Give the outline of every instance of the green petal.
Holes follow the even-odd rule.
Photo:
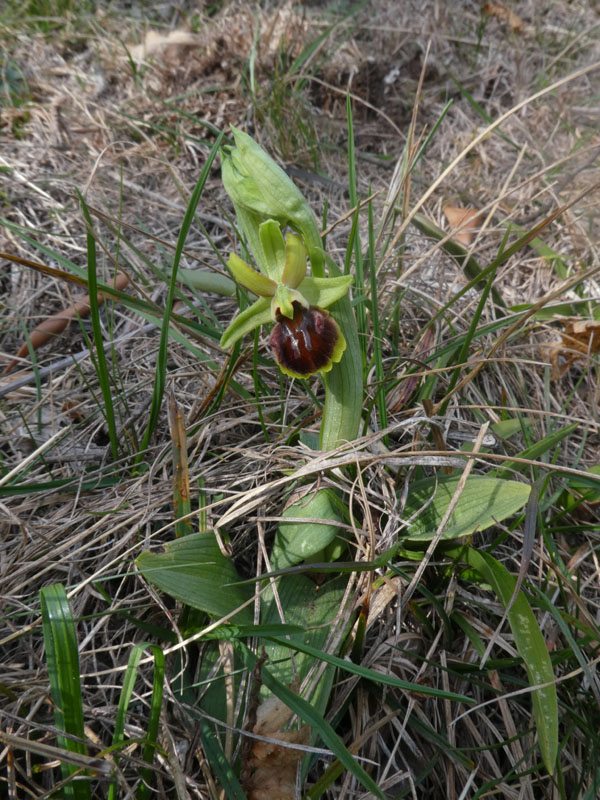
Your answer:
[[[223,334],[220,344],[224,349],[228,349],[240,338],[260,325],[266,324],[272,321],[270,306],[270,299],[261,296],[254,304],[235,317]]]
[[[265,259],[265,264],[262,265],[267,275],[277,283],[281,283],[284,270],[286,263],[286,248],[284,239],[279,225],[274,219],[269,219],[259,225],[259,233],[261,244]]]
[[[277,284],[269,278],[255,270],[235,254],[231,253],[229,257],[227,265],[235,280],[255,294],[262,297],[272,297],[275,293],[277,288]]]
[[[326,308],[344,296],[347,292],[353,280],[351,275],[328,278],[320,278],[306,277],[299,285],[298,290],[306,299],[309,304],[322,308]]]
[[[307,250],[301,238],[294,234],[288,234],[286,238],[286,259],[281,279],[282,283],[289,287],[294,289],[298,287],[306,275],[306,268]]]

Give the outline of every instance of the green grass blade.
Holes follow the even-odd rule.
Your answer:
[[[89,300],[95,352],[96,352],[95,363],[96,371],[104,402],[104,414],[107,425],[113,461],[118,461],[119,455],[119,447],[112,393],[111,381],[104,349],[102,331],[100,319],[97,274],[96,251],[96,240],[93,233],[91,217],[81,194],[77,191],[86,224],[87,264],[87,272]]]
[[[131,700],[141,658],[146,649],[150,649],[154,657],[154,668],[153,687],[147,731],[142,753],[142,759],[151,765],[157,745],[157,737],[162,703],[165,666],[164,652],[156,644],[140,643],[134,646],[131,652],[121,691],[113,736],[113,747],[121,745],[124,741],[124,731],[126,715]],[[142,781],[137,792],[137,798],[147,798],[150,794],[150,784],[152,776],[152,769],[148,767],[141,770]],[[115,800],[117,796],[115,783],[109,789],[108,800]],[[113,759],[118,760],[116,751]]]
[[[539,746],[544,764],[549,773],[553,775],[558,751],[558,707],[555,680],[552,665],[545,641],[525,594],[519,590],[507,614],[516,647],[523,660],[531,686],[551,684],[532,692],[532,703],[536,724]],[[506,608],[512,599],[517,581],[507,569],[488,553],[469,548],[454,548],[446,553],[451,557],[466,561],[488,583]]]
[[[448,67],[445,67],[446,72],[457,87],[461,94],[478,114],[489,124],[493,123],[493,119],[475,99]],[[508,136],[499,130],[495,130],[494,135],[500,138],[519,152],[521,146],[515,142]]]
[[[246,800],[246,796],[226,757],[218,743],[214,734],[206,720],[202,719],[199,724],[201,732],[202,749],[207,760],[215,774],[228,800]]]
[[[483,270],[473,256],[468,257],[468,250],[452,239],[447,239],[441,246],[445,252],[452,256],[463,270],[469,280],[469,284],[461,289],[452,299],[450,305],[471,288],[485,289],[486,280],[490,274],[494,274],[497,269],[506,259],[501,260],[497,259]],[[415,214],[411,222],[425,235],[437,241],[442,241],[447,238],[447,233],[438,227],[431,221],[421,214]],[[495,304],[501,308],[507,307],[497,287],[491,286],[491,293]],[[443,312],[447,306],[440,310]]]
[[[569,275],[569,269],[568,265],[563,257],[553,249],[547,245],[537,236],[530,240],[529,245],[540,257],[544,259],[555,272],[559,278],[563,280],[567,279]],[[523,227],[513,222],[503,222],[509,231],[515,231],[523,235],[528,232]]]
[[[455,360],[455,364],[459,365],[464,364],[467,360],[469,349],[491,290],[495,279],[495,269],[489,275],[480,297],[466,334]],[[446,414],[447,409],[450,402],[452,393],[461,375],[461,369],[455,369],[446,390],[447,400],[441,405],[438,413],[442,416]]]
[[[364,274],[361,239],[358,233],[358,223],[360,208],[358,199],[356,165],[351,98],[349,92],[346,97],[347,113],[348,141],[347,151],[348,165],[348,178],[350,205],[355,209],[354,223],[356,227],[356,233],[354,240],[355,282],[356,316],[359,338],[359,343],[363,364],[366,364],[366,353],[368,338],[368,332],[364,292]]]
[[[376,382],[375,399],[378,415],[378,422],[380,429],[385,429],[387,425],[387,410],[384,375],[382,344],[383,340],[379,314],[379,301],[377,275],[377,271],[375,267],[375,237],[372,200],[368,202],[368,237],[369,244],[368,248],[369,264],[370,290],[371,297],[370,306],[373,342],[373,358],[375,365],[375,378]],[[387,446],[387,436],[383,441]]]
[[[526,448],[518,454],[517,458],[536,460],[542,455],[553,449],[565,438],[581,428],[580,423],[573,423],[549,434],[539,441]],[[498,478],[505,478],[509,476],[512,470],[521,471],[526,468],[526,465],[508,461],[503,465],[503,469],[498,472]]]
[[[193,222],[196,209],[214,160],[217,154],[223,137],[222,132],[215,142],[208,156],[188,204],[182,223],[173,260],[171,279],[164,312],[159,345],[152,401],[148,422],[142,440],[138,462],[147,447],[151,436],[157,424],[166,382],[167,348],[169,336],[171,309],[177,283],[177,273],[187,235]]]
[[[600,706],[599,685],[600,679],[597,673],[592,670],[585,655],[579,646],[577,639],[574,635],[567,621],[568,617],[565,612],[561,612],[541,590],[536,589],[537,600],[541,607],[551,614],[557,625],[560,629],[564,637],[567,644],[571,649],[573,654],[580,666],[599,706]],[[596,631],[592,631],[592,638],[598,639],[598,635]],[[573,587],[574,592],[577,590]]]
[[[471,698],[455,693],[420,684],[412,683],[381,672],[375,671],[350,661],[330,654],[297,640],[281,639],[268,635],[268,639],[283,647],[292,648],[308,655],[315,659],[326,662],[342,670],[378,684],[392,686],[405,690],[448,700],[470,704],[474,702]]]
[[[66,592],[61,583],[45,587],[40,590],[40,602],[42,617],[42,625],[51,692],[53,701],[56,727],[69,736],[57,736],[59,746],[69,751],[87,756],[87,749],[84,741],[84,725],[77,637]],[[90,800],[90,786],[88,782],[73,780],[64,786],[64,796],[76,800]],[[64,780],[69,779],[79,769],[62,761],[61,766]]]
[[[321,46],[334,30],[334,28],[347,24],[347,21],[361,10],[367,5],[367,0],[363,0],[350,7],[347,13],[336,19],[334,23],[326,27],[324,31],[314,40],[308,43],[301,52],[294,60],[287,71],[287,75],[290,76],[301,70],[310,59],[315,52],[319,50]],[[351,34],[351,28],[349,28],[348,38]]]

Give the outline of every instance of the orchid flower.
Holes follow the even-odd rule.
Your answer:
[[[270,345],[281,370],[291,377],[307,378],[318,372],[327,373],[334,363],[340,362],[347,343],[338,325],[325,309],[346,294],[352,281],[352,276],[341,276],[328,278],[307,276],[307,249],[301,236],[289,232],[285,240],[277,220],[269,219],[258,225],[254,250],[260,253],[262,272],[258,272],[235,254],[230,254],[228,266],[235,280],[258,296],[257,300],[234,319],[222,336],[221,345],[227,349],[244,335],[261,325],[276,322],[270,337]]]

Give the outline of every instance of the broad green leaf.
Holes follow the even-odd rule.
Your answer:
[[[468,535],[486,528],[515,514],[527,503],[531,487],[523,483],[491,477],[474,475],[469,477],[455,509],[448,522],[443,534],[443,539],[450,539]],[[450,503],[461,478],[453,476],[429,478],[415,482],[411,487],[405,510],[405,517],[417,515],[409,528],[407,538],[416,541],[427,541],[432,539]]]
[[[330,489],[320,489],[311,496],[306,496],[287,508],[282,514],[283,518],[322,520],[324,522],[280,522],[276,535],[271,556],[271,570],[277,570],[292,566],[321,551],[334,540],[341,528],[335,523],[340,522],[340,516],[335,507],[335,495]]]
[[[553,773],[558,751],[558,705],[552,665],[543,635],[524,593],[519,590],[507,615],[516,647],[523,660],[531,686],[546,684],[551,685],[532,691],[532,702],[540,750],[544,764],[549,773]],[[449,556],[466,561],[491,587],[506,609],[512,598],[517,580],[495,559],[489,553],[471,548],[456,548],[446,552]]]
[[[40,597],[43,632],[51,694],[54,705],[55,726],[61,731],[82,740],[85,738],[77,637],[66,592],[61,583],[41,588]],[[65,784],[63,791],[64,797],[85,800],[90,798],[90,784],[86,781],[74,780]],[[59,746],[70,752],[86,755],[87,749],[83,741],[58,735]],[[81,771],[73,765],[62,761],[61,768],[64,780],[68,780],[72,774]]]
[[[331,631],[331,625],[339,615],[348,577],[342,576],[320,586],[304,575],[286,575],[277,581],[277,590],[284,613],[286,623],[299,625],[303,628],[302,632],[288,635],[289,644],[269,642],[264,643],[268,654],[271,673],[285,685],[291,684],[297,674],[301,682],[315,662],[313,655],[302,652],[301,645],[306,644],[318,649],[322,648]],[[325,711],[333,677],[333,670],[327,670],[321,681],[315,694],[311,698],[311,704],[322,713]],[[280,621],[279,613],[273,597],[272,589],[268,587],[262,595],[261,623],[268,625]],[[295,650],[293,665],[290,656],[290,649]]]
[[[136,565],[145,578],[175,599],[201,610],[214,617],[219,617],[229,614],[252,597],[252,591],[247,585],[238,585],[240,580],[232,561],[222,554],[212,532],[207,531],[179,538],[166,544],[163,552],[143,551],[136,560]],[[247,606],[231,619],[238,624],[252,624],[252,612]]]

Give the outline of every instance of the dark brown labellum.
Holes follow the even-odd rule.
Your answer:
[[[270,336],[270,344],[276,359],[283,369],[301,376],[307,376],[324,368],[331,360],[339,334],[337,325],[325,311],[316,307],[305,308],[298,302],[293,302],[294,316],[290,319],[277,313],[277,322]]]

